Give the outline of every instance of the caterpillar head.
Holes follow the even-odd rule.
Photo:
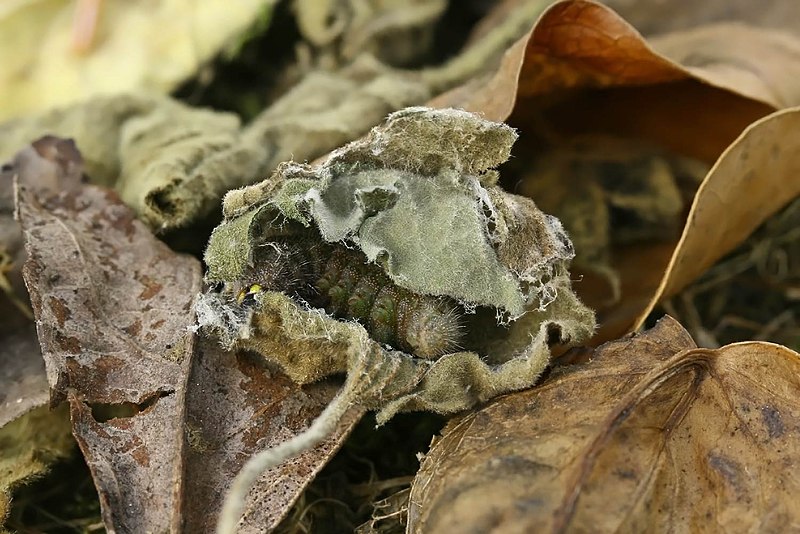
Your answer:
[[[305,254],[300,248],[292,243],[275,241],[262,244],[254,251],[252,264],[247,268],[240,279],[233,283],[231,289],[239,305],[246,305],[253,302],[255,295],[263,291],[281,291],[288,294],[292,294],[307,286],[312,275],[309,269],[310,263]]]

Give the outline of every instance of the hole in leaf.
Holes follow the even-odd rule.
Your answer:
[[[98,422],[103,423],[113,419],[121,419],[133,417],[155,405],[157,401],[174,393],[174,391],[161,391],[147,397],[140,403],[127,402],[117,403],[90,403],[89,405],[92,411],[92,417]]]

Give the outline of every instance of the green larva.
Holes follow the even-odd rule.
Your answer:
[[[464,331],[459,304],[450,299],[416,294],[393,283],[380,267],[367,262],[360,252],[337,245],[322,243],[316,239],[292,236],[265,243],[256,249],[253,266],[235,288],[240,305],[247,305],[256,293],[265,290],[281,291],[307,302],[312,306],[324,308],[328,313],[338,318],[358,320],[375,340],[423,358],[435,358],[458,350],[462,345]]]

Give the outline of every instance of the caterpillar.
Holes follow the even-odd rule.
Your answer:
[[[293,236],[279,238],[256,247],[251,267],[234,289],[239,305],[246,306],[255,301],[255,295],[265,290],[282,291],[291,296],[299,298],[339,319],[355,319],[364,326],[374,340],[423,358],[434,358],[458,350],[462,345],[464,330],[459,305],[451,299],[417,294],[395,284],[379,266],[366,262],[360,252],[337,245],[321,242],[317,239]]]

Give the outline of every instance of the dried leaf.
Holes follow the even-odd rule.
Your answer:
[[[91,96],[133,91],[169,92],[222,50],[232,45],[255,21],[269,15],[274,0],[241,0],[233,3],[217,0],[188,4],[179,0],[161,0],[144,4],[115,0],[80,2],[50,2],[39,0],[23,0],[5,5],[0,15],[0,64],[4,65],[0,78],[0,120],[75,102]]]
[[[97,483],[105,524],[117,530],[162,530],[173,506],[173,479],[168,474],[179,468],[180,400],[176,394],[185,378],[191,347],[190,308],[194,292],[200,288],[199,264],[191,258],[176,255],[155,239],[112,192],[93,186],[65,188],[55,194],[37,196],[31,188],[20,183],[18,191],[18,211],[29,255],[24,272],[31,296],[51,390],[51,403],[56,404],[69,397],[74,431]],[[107,416],[99,413],[103,407],[113,412]]]
[[[693,79],[778,107],[794,104],[800,97],[796,81],[789,75],[782,75],[776,71],[762,74],[761,85],[749,88],[753,74],[738,64],[745,60],[755,61],[769,57],[773,65],[790,64],[797,62],[798,38],[788,34],[775,34],[739,26],[734,35],[725,26],[653,41],[661,44],[670,55],[660,53],[660,47],[647,42],[636,29],[609,8],[590,0],[564,0],[551,5],[537,22],[531,36],[519,86],[520,96],[542,94],[569,87],[603,87],[662,83]],[[689,50],[703,53],[703,57],[720,64],[713,68],[695,68],[699,55],[690,55]],[[737,37],[747,42],[740,47],[723,47],[727,41],[737,42]],[[788,102],[775,96],[789,96]]]
[[[782,0],[769,0],[755,3],[750,0],[708,0],[701,2],[690,0],[671,0],[667,2],[660,0],[602,0],[603,3],[611,7],[645,35],[670,32],[713,23],[738,21],[770,28],[780,28],[796,32],[800,26],[800,12],[794,2]]]
[[[789,35],[772,35],[756,30],[742,30],[758,53],[754,55],[749,46],[720,51],[725,33],[716,30],[710,37],[676,37],[676,41],[663,41],[665,50],[687,65],[680,65],[658,54],[659,40],[653,42],[654,49],[635,30],[606,7],[582,0],[558,2],[543,14],[531,34],[519,79],[518,100],[508,123],[533,134],[523,138],[526,152],[537,153],[548,143],[558,146],[571,142],[576,136],[603,134],[656,144],[679,155],[690,157],[712,164],[749,124],[767,115],[774,108],[800,101],[800,90],[792,73],[800,64],[796,52],[799,40]],[[608,277],[585,272],[586,278],[575,286],[582,298],[597,310],[601,327],[595,340],[611,340],[629,330],[656,291],[678,239],[669,242],[616,246],[612,252],[612,267],[618,274],[622,300],[611,306]],[[762,62],[764,57],[776,58],[758,78],[746,66]],[[584,89],[569,93],[554,94],[557,89]],[[699,69],[696,58],[707,58],[709,62]]]
[[[40,349],[33,324],[13,326],[14,322],[4,320],[3,325],[0,329],[0,387],[0,428],[35,408],[46,405],[49,397],[49,390]],[[20,312],[10,307],[1,306],[0,313],[12,317]],[[7,328],[8,323],[12,323],[12,328]]]
[[[199,265],[189,257],[176,255],[154,238],[112,192],[93,186],[68,188],[49,198],[37,197],[31,189],[21,184],[18,193],[18,209],[29,255],[24,272],[37,318],[54,403],[63,400],[71,387],[87,394],[86,402],[119,403],[128,402],[138,404],[161,394],[172,395],[180,380],[180,368],[186,349],[192,293],[200,287]]]
[[[29,254],[25,273],[32,297],[54,402],[69,399],[74,432],[96,481],[106,528],[125,531],[177,529],[184,519],[195,525],[214,524],[221,498],[241,464],[251,454],[304,428],[333,396],[335,388],[319,386],[307,393],[280,375],[254,365],[242,367],[236,357],[214,346],[200,345],[195,356],[192,305],[201,281],[198,261],[173,252],[155,238],[113,192],[94,186],[63,186],[56,192],[36,194],[32,186],[19,184],[18,208]],[[359,414],[354,412],[323,447],[306,455],[304,463],[283,465],[272,474],[292,484],[276,486],[269,478],[258,485],[262,497],[273,502],[269,520],[276,523],[338,446]],[[265,518],[256,516],[252,525]]]
[[[650,43],[655,51],[680,64],[698,79],[705,80],[718,87],[733,89],[738,94],[762,101],[778,108],[800,105],[800,32],[793,34],[772,29],[759,28],[741,23],[719,23],[653,38]]]
[[[213,532],[223,498],[227,494],[232,478],[241,468],[249,457],[261,450],[273,447],[303,431],[338,391],[338,386],[330,383],[321,383],[300,388],[280,371],[268,368],[263,360],[249,353],[224,351],[217,342],[202,338],[198,340],[193,368],[187,384],[185,430],[187,438],[184,467],[184,490],[180,515],[183,519],[182,527],[175,529],[188,532]],[[363,409],[355,408],[348,412],[332,436],[317,447],[265,473],[256,484],[245,507],[245,518],[239,530],[242,534],[262,532],[276,527],[308,484],[335,453],[363,413]]]
[[[689,335],[669,317],[644,334],[601,346],[589,363],[557,369],[540,387],[498,399],[486,408],[451,422],[425,459],[412,487],[409,532],[468,532],[488,530],[516,532],[597,532],[696,531],[714,526],[725,531],[788,531],[800,520],[795,500],[800,484],[791,467],[799,461],[796,442],[800,411],[797,400],[800,387],[800,354],[768,343],[739,343],[716,350],[696,349]]]
[[[800,195],[800,154],[800,107],[777,112],[751,125],[723,154],[707,176],[697,193],[680,241],[674,251],[668,267],[654,295],[636,321],[636,327],[640,326],[658,301],[672,295],[687,285],[719,259],[747,238],[764,220]]]
[[[638,32],[607,7],[584,0],[566,0],[555,4],[543,14],[532,32],[519,78],[518,101],[510,122],[519,127],[534,131],[540,130],[543,119],[552,132],[562,135],[602,133],[648,140],[683,155],[693,157],[712,163],[748,124],[779,107],[800,99],[792,78],[776,77],[755,85],[750,74],[742,75],[735,65],[752,57],[748,51],[740,51],[744,56],[728,55],[713,68],[699,69],[686,68],[657,53]],[[766,39],[764,46],[771,45],[769,55],[792,59],[779,39]],[[689,60],[712,53],[701,48],[705,43],[696,39],[690,55],[688,46],[679,58]],[[606,88],[601,91],[578,91],[565,94],[564,89],[583,89]]]

